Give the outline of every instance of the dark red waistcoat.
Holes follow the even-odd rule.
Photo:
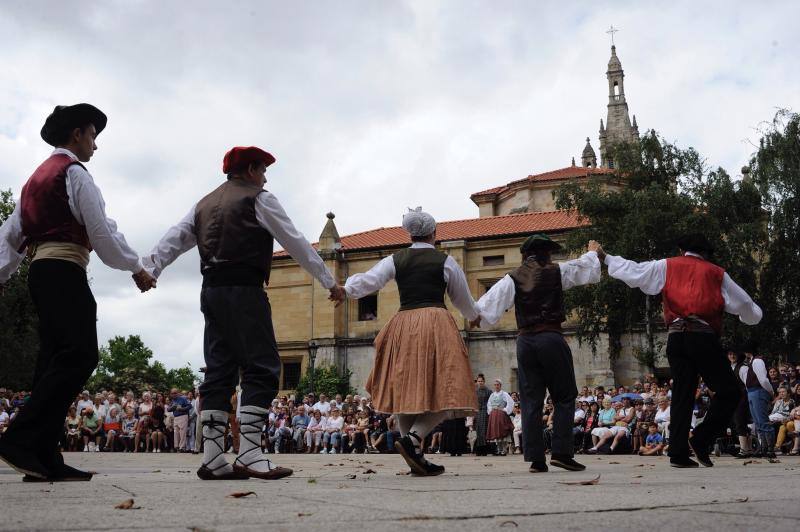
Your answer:
[[[665,321],[667,326],[676,319],[695,316],[707,322],[717,333],[721,335],[724,309],[724,300],[721,292],[721,288],[725,271],[720,267],[700,258],[691,256],[667,258],[666,282],[662,292],[663,309]]]
[[[72,164],[82,165],[65,154],[54,154],[40,165],[22,188],[21,201],[21,221],[23,233],[26,238],[25,245],[40,242],[68,242],[80,245],[92,251],[85,227],[76,220],[69,207],[69,199],[66,188],[66,172]]]

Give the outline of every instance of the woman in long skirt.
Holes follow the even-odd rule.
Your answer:
[[[376,292],[394,279],[399,289],[401,307],[380,332],[374,342],[376,354],[375,363],[366,385],[376,411],[395,414],[401,435],[395,446],[415,475],[426,476],[442,474],[444,467],[429,463],[423,456],[422,443],[433,428],[446,419],[473,415],[477,406],[468,352],[451,312],[445,307],[445,292],[456,308],[470,321],[478,316],[463,270],[453,258],[435,249],[436,224],[432,216],[418,208],[403,216],[403,228],[411,235],[412,245],[385,258],[366,273],[354,275],[347,280],[345,287],[348,297],[357,299]]]

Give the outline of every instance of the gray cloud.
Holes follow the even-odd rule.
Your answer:
[[[794,23],[800,16],[796,2],[771,3],[769,9],[752,3],[676,2],[655,7],[633,2],[571,3],[511,1],[421,1],[389,2],[107,2],[74,8],[62,2],[5,2],[0,23],[0,56],[4,77],[0,89],[0,187],[18,190],[36,164],[50,152],[37,135],[43,119],[55,104],[90,100],[109,114],[109,128],[97,139],[100,148],[89,167],[105,196],[109,212],[136,249],[145,254],[169,226],[179,220],[197,199],[221,181],[221,157],[232,144],[256,144],[274,152],[279,162],[270,168],[268,185],[310,240],[315,240],[325,222],[324,213],[333,209],[340,234],[399,224],[404,207],[422,205],[441,220],[478,216],[468,194],[534,173],[567,166],[589,135],[595,146],[600,118],[605,118],[609,23],[622,28],[616,39],[626,78],[626,95],[642,129],[653,127],[684,146],[693,145],[713,164],[725,166],[734,176],[753,150],[746,140],[758,138],[753,128],[773,114],[775,106],[796,106],[800,77],[794,61],[800,42]],[[126,273],[109,270],[95,258],[90,270],[100,309],[99,334],[102,341],[115,334],[139,333],[168,366],[202,362],[202,319],[197,304],[200,281],[195,253],[182,257],[163,276],[157,291],[139,296]]]

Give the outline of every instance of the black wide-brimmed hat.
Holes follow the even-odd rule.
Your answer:
[[[543,249],[553,251],[561,250],[560,244],[550,239],[550,237],[545,234],[540,233],[529,236],[523,243],[520,248],[520,252],[524,253],[535,250]]]
[[[64,141],[64,134],[74,129],[90,123],[94,125],[98,135],[106,126],[107,122],[107,116],[101,111],[93,105],[86,103],[80,103],[69,106],[56,106],[53,111],[47,118],[41,130],[41,138],[46,142],[52,146],[56,146]]]
[[[704,253],[709,254],[713,253],[714,249],[712,245],[708,240],[705,235],[698,233],[689,233],[678,238],[677,242],[677,246],[685,252],[691,252],[703,254]]]

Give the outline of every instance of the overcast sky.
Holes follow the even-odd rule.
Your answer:
[[[136,250],[145,255],[169,226],[177,222],[199,198],[222,182],[221,158],[232,145],[258,145],[276,155],[267,183],[308,239],[315,242],[331,209],[341,235],[399,223],[405,208],[421,205],[441,220],[477,217],[470,193],[579,161],[587,135],[597,150],[599,121],[606,118],[607,88],[605,73],[610,54],[609,25],[617,26],[616,47],[624,69],[627,100],[642,132],[652,127],[682,146],[695,146],[709,163],[738,176],[758,137],[756,128],[780,107],[799,108],[800,2],[601,2],[459,1],[213,2],[111,1],[88,3],[5,0],[0,11],[0,186],[19,194],[23,182],[51,150],[38,136],[42,123],[55,105],[90,101],[110,117],[88,169],[104,194],[108,212]],[[94,255],[89,269],[98,306],[100,343],[115,335],[139,334],[167,366],[202,365],[202,316],[199,310],[199,260],[193,250],[163,273],[157,289],[141,296],[126,273],[108,269]]]

